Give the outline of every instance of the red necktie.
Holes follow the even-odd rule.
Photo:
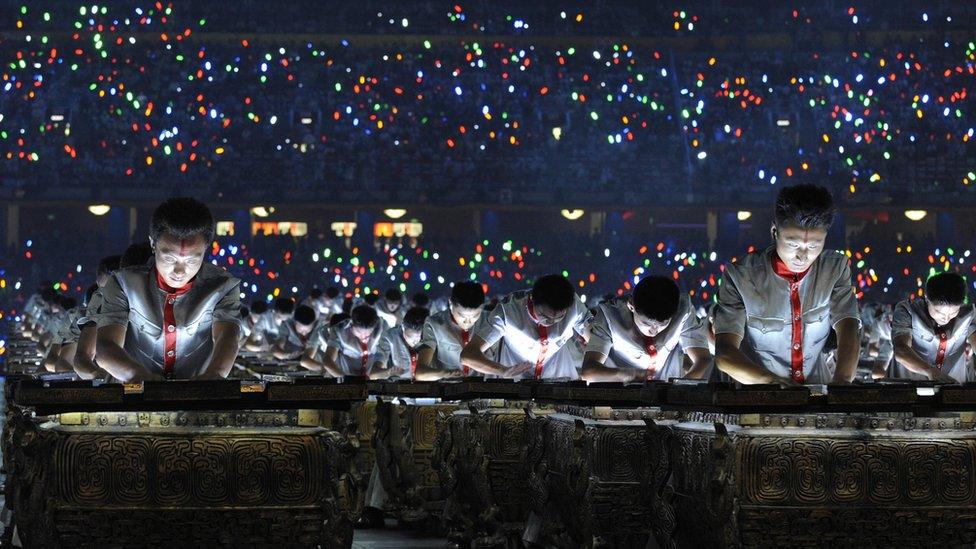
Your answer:
[[[367,376],[367,372],[369,356],[369,350],[368,341],[358,340],[359,345],[361,350],[361,376],[365,377]]]
[[[793,273],[774,251],[773,258],[774,273],[789,282],[791,310],[791,324],[792,328],[791,347],[791,378],[798,383],[803,383],[805,379],[803,371],[803,332],[802,311],[799,292],[799,283],[809,271],[809,268],[801,273]]]
[[[468,344],[470,339],[470,335],[469,331],[461,329],[461,336],[462,348]],[[470,369],[467,365],[462,365],[463,372],[464,376],[468,376],[470,373]],[[460,329],[460,326],[454,318],[452,313],[450,317],[453,324]]]
[[[163,313],[163,318],[164,324],[163,328],[165,344],[164,355],[164,377],[171,378],[174,370],[176,359],[177,332],[174,308],[176,298],[188,292],[193,287],[193,280],[189,281],[186,285],[178,289],[170,287],[164,280],[159,272],[155,270],[156,274],[157,287],[165,293],[163,304],[164,308]]]
[[[653,336],[645,336],[645,349],[648,355],[652,360],[652,365],[646,370],[646,380],[653,380],[656,373],[656,369],[653,365],[653,359],[658,355],[658,350]]]
[[[941,370],[944,362],[947,349],[948,337],[947,333],[944,329],[939,331],[939,346],[936,359],[936,367]]]
[[[401,338],[408,352],[410,359],[410,371],[411,377],[415,377],[418,361],[418,352],[412,348],[406,340],[401,332]]]

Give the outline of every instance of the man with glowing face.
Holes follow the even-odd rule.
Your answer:
[[[351,311],[350,317],[333,326],[328,326],[322,323],[310,337],[309,344],[301,360],[301,365],[307,369],[321,372],[334,377],[342,377],[347,375],[368,377],[378,352],[379,344],[383,337],[385,324],[380,320],[373,308],[367,305],[359,305]]]
[[[312,307],[305,305],[300,305],[295,308],[292,315],[282,320],[279,326],[279,335],[272,347],[272,355],[279,360],[286,360],[298,358],[306,349],[316,325],[316,312]]]
[[[776,383],[784,385],[830,383],[849,383],[855,375],[860,346],[860,321],[847,257],[839,252],[824,252],[825,240],[836,211],[832,198],[825,188],[814,185],[797,185],[782,189],[777,198],[771,233],[774,245],[727,266],[718,295],[714,326],[716,342],[716,363],[721,370],[737,381],[747,384]],[[836,371],[832,372],[824,363],[822,350],[832,327],[837,334]]]
[[[424,325],[429,313],[428,309],[421,307],[411,307],[405,314],[399,326],[387,329],[380,343],[376,358],[370,374],[371,379],[395,377],[407,379],[413,378],[418,367],[419,361],[419,346],[421,342]]]
[[[288,297],[279,297],[272,303],[270,308],[265,304],[257,305],[258,314],[255,319],[248,338],[245,344],[245,348],[250,351],[263,352],[274,351],[274,345],[281,339],[284,324],[291,318],[295,310],[295,303],[293,299]]]
[[[415,377],[419,380],[434,380],[450,377],[471,375],[470,365],[462,365],[461,352],[485,317],[485,295],[483,287],[478,282],[464,281],[453,284],[448,309],[430,315],[424,325],[419,357],[419,363]],[[489,351],[489,357],[495,356]]]
[[[374,306],[381,320],[385,322],[388,327],[393,327],[398,326],[401,321],[405,311],[403,294],[398,289],[392,288],[385,292],[384,297],[378,300]]]
[[[149,237],[153,255],[152,264],[129,266],[114,273],[102,290],[103,300],[96,318],[98,364],[116,379],[126,382],[160,379],[219,378],[227,376],[237,355],[240,309],[239,280],[204,259],[214,236],[214,220],[207,206],[193,198],[173,198],[164,202],[153,213]]]
[[[537,280],[530,292],[520,291],[503,298],[461,352],[461,362],[482,373],[517,379],[578,379],[578,366],[553,359],[561,348],[577,335],[586,340],[588,336],[588,324],[593,318],[575,293],[572,284],[562,275],[546,275]],[[489,358],[486,353],[496,342],[501,344],[498,361]]]
[[[686,377],[702,380],[709,372],[712,360],[703,322],[696,315],[687,294],[682,294],[672,278],[652,276],[639,281],[631,295],[604,302],[597,309],[583,363],[582,377],[588,381],[614,381],[625,382]],[[693,366],[686,375],[681,368],[685,353],[692,359]]]
[[[892,336],[896,361],[892,377],[962,383],[974,380],[970,350],[975,342],[973,321],[976,316],[973,305],[968,304],[966,281],[960,274],[947,272],[933,276],[927,280],[924,299],[906,300],[898,303],[894,310],[892,322]]]

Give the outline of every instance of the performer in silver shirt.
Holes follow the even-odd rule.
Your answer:
[[[417,380],[432,381],[447,377],[466,376],[471,374],[470,366],[461,364],[461,351],[486,317],[484,288],[478,282],[462,281],[453,285],[448,309],[430,315],[424,325],[422,339],[420,344],[418,369],[415,376]],[[487,354],[490,358],[495,355],[490,350]]]
[[[204,260],[214,236],[214,220],[207,206],[193,198],[172,198],[160,205],[153,213],[149,237],[153,252],[153,264],[122,269],[114,274],[103,289],[103,303],[96,317],[98,329],[96,354],[99,366],[123,382],[180,378],[208,379],[227,377],[237,356],[240,307],[240,281],[222,269]],[[128,335],[132,346],[122,349]]]
[[[399,326],[387,329],[379,345],[377,355],[370,373],[370,379],[377,379],[395,377],[406,379],[413,379],[418,368],[422,333],[429,313],[426,308],[415,306],[406,311]]]
[[[589,381],[613,381],[626,382],[685,377],[701,380],[709,374],[712,360],[704,324],[695,313],[687,294],[682,293],[671,277],[651,276],[643,279],[636,285],[632,294],[601,303],[597,308],[583,364],[582,377]],[[691,358],[693,365],[687,374],[681,371],[685,353]]]
[[[365,305],[359,305],[352,310],[349,318],[327,329],[320,328],[310,340],[312,353],[307,349],[301,360],[302,367],[314,371],[320,371],[334,377],[342,377],[347,375],[368,377],[386,328],[386,324],[381,321],[372,307]],[[320,341],[323,336],[327,337],[322,360],[318,360],[316,348],[321,349]]]
[[[976,379],[973,372],[972,349],[976,342],[973,323],[976,316],[976,309],[968,301],[968,290],[965,279],[957,273],[946,272],[930,277],[926,283],[924,298],[904,301],[897,304],[893,313],[892,334],[896,362],[892,377],[953,383],[962,383]]]
[[[856,373],[860,347],[860,320],[847,256],[839,252],[824,252],[825,240],[836,211],[831,195],[825,188],[814,185],[798,185],[782,189],[777,198],[771,231],[773,246],[727,265],[718,294],[718,305],[715,312],[716,362],[719,368],[737,381],[748,384],[777,383],[784,385],[831,383],[850,383]],[[836,371],[831,371],[824,361],[823,348],[832,327],[837,333]]]
[[[76,373],[81,379],[101,379],[108,380],[112,377],[103,369],[98,366],[96,358],[97,328],[97,315],[100,311],[103,300],[102,290],[117,270],[127,267],[147,265],[152,257],[152,248],[148,241],[131,244],[121,256],[116,256],[102,260],[108,270],[108,274],[104,278],[99,275],[96,279],[96,288],[86,301],[85,313],[78,321],[79,336],[77,346],[73,359],[73,366]],[[134,338],[128,335],[125,339],[130,346]],[[102,267],[100,263],[99,272]]]
[[[517,379],[521,378],[540,379],[579,379],[577,368],[564,361],[553,360],[561,348],[577,335],[588,339],[588,325],[592,316],[577,296],[571,283],[562,275],[546,275],[537,280],[531,291],[516,292],[502,299],[462,351],[461,362],[482,373]],[[492,345],[501,342],[498,362],[485,355]]]
[[[285,319],[279,327],[277,340],[272,344],[272,355],[279,360],[291,360],[300,357],[306,348],[317,323],[315,310],[311,307],[306,305],[298,305],[290,318]]]
[[[378,300],[374,306],[380,318],[390,327],[398,326],[406,310],[403,294],[398,289],[392,288],[385,292],[384,297]]]

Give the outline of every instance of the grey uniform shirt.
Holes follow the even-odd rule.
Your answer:
[[[330,326],[328,322],[318,322],[310,334],[306,346],[306,351],[313,349],[311,356],[313,359],[321,361],[324,353],[326,351],[329,339],[334,326]]]
[[[174,352],[175,360],[172,378],[186,379],[202,371],[209,364],[213,348],[213,322],[239,323],[240,311],[239,280],[220,268],[205,262],[193,281],[193,287],[184,294],[169,298],[158,286],[155,269],[148,266],[129,267],[115,272],[102,290],[103,300],[99,313],[95,316],[98,327],[120,325],[127,327],[126,348],[132,358],[150,371],[163,375],[165,366],[165,334],[169,327],[164,325],[164,302],[171,298],[175,319],[176,347]]]
[[[259,342],[272,344],[278,339],[280,330],[279,326],[274,321],[274,309],[270,309],[259,315],[259,320],[251,327],[251,332]]]
[[[464,336],[461,329],[453,320],[450,309],[432,314],[426,319],[419,348],[432,348],[435,352],[434,359],[432,364],[434,368],[447,371],[457,371],[462,369],[460,356],[464,343]],[[469,339],[481,329],[488,317],[488,313],[483,311],[481,316],[469,332]],[[493,359],[496,355],[492,348],[485,355]]]
[[[365,346],[365,350],[358,339],[353,333],[351,320],[347,319],[325,332],[327,336],[327,348],[338,348],[337,364],[344,375],[368,375],[377,354],[380,342],[383,338],[386,326],[382,321],[377,324]]]
[[[928,314],[926,300],[918,299],[899,302],[893,311],[892,332],[893,339],[909,333],[912,337],[912,349],[925,361],[932,366],[936,365],[942,333],[946,338],[946,350],[941,370],[961,383],[974,380],[972,369],[965,355],[966,340],[974,333],[973,323],[976,312],[973,305],[967,305],[962,307],[958,316],[940,330]],[[896,364],[893,368],[892,377],[908,379],[925,380],[926,376],[909,371],[896,360]]]
[[[89,323],[93,323],[97,322],[96,317],[99,312],[104,301],[103,297],[102,288],[99,288],[94,291],[91,298],[85,307],[85,314],[78,319],[78,323],[79,327]]]
[[[775,248],[771,247],[762,252],[751,254],[738,263],[728,264],[721,281],[715,313],[714,330],[716,334],[731,333],[742,337],[742,350],[747,356],[776,375],[790,378],[792,347],[792,314],[789,283],[773,271],[772,260]],[[810,384],[829,383],[833,374],[824,364],[822,351],[832,326],[847,318],[860,319],[847,257],[837,251],[823,251],[799,283],[802,326],[803,371],[805,382]]]
[[[77,321],[85,316],[85,307],[77,307],[70,310],[64,315],[52,340],[52,343],[64,345],[72,343],[77,343],[80,337],[80,328]]]
[[[512,367],[525,362],[537,364],[542,348],[538,323],[530,317],[528,309],[529,291],[519,291],[504,297],[489,315],[487,320],[475,333],[489,345],[500,343],[498,362],[507,367]],[[579,373],[568,360],[554,360],[563,346],[578,334],[583,335],[592,316],[578,297],[574,296],[573,304],[567,315],[555,325],[546,327],[548,342],[542,364],[541,379],[563,378],[578,379]],[[529,372],[522,377],[529,378],[534,377],[534,372]]]
[[[418,350],[409,348],[403,335],[402,326],[387,329],[379,344],[376,357],[373,363],[378,362],[387,368],[393,370],[391,377],[395,376],[405,378],[413,377],[412,366],[412,358],[419,355]]]
[[[627,295],[601,304],[597,309],[586,351],[599,353],[608,356],[605,365],[612,367],[625,367],[647,370],[652,362],[645,339],[637,330],[633,321],[633,314],[629,309]],[[655,372],[654,379],[666,380],[682,376],[683,350],[690,348],[708,348],[708,342],[703,321],[696,314],[687,295],[682,293],[678,308],[667,327],[652,339],[659,356],[664,358],[661,368]]]
[[[296,322],[292,319],[287,319],[279,328],[278,337],[278,341],[283,341],[283,349],[285,353],[296,354],[301,353],[307,346],[312,337],[312,334],[316,332],[317,325],[314,325],[308,335],[304,338],[299,334],[296,328]]]

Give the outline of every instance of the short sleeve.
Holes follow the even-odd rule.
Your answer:
[[[130,309],[128,300],[120,281],[118,273],[110,277],[107,283],[101,290],[102,301],[98,311],[93,317],[96,323],[99,328],[111,325],[128,326]]]
[[[593,314],[589,311],[578,297],[576,297],[574,307],[574,313],[576,316],[576,321],[574,325],[574,331],[581,336],[586,337],[589,327],[593,320]]]
[[[343,328],[349,324],[348,319],[342,323],[333,327],[326,332],[325,342],[327,348],[335,348],[341,351],[342,347],[340,335]]]
[[[590,336],[586,346],[585,352],[595,352],[608,357],[613,347],[613,340],[612,333],[609,326],[609,321],[603,306],[597,308],[598,309],[590,328]]]
[[[718,301],[715,308],[714,329],[715,334],[729,333],[744,337],[746,318],[746,309],[740,293],[728,268],[722,277],[718,295]]]
[[[893,339],[906,334],[911,335],[913,331],[913,327],[912,314],[910,308],[910,302],[906,301],[902,301],[896,305],[893,313],[891,327],[892,325],[892,337]]]
[[[685,319],[680,333],[679,340],[682,349],[697,348],[701,348],[708,349],[707,328],[703,319],[697,316],[692,309]]]
[[[476,329],[475,335],[479,337],[486,342],[488,346],[492,346],[502,339],[506,328],[507,322],[504,304],[499,304],[491,313],[488,317],[486,322]]]
[[[214,322],[220,321],[231,322],[239,324],[241,320],[241,303],[239,287],[239,280],[233,279],[234,284],[228,284],[229,288],[226,289],[225,293],[215,307],[213,317]]]
[[[422,331],[421,339],[418,348],[428,348],[436,351],[437,345],[435,329],[432,321],[432,317],[428,317],[425,321]]]
[[[830,313],[831,325],[834,326],[842,320],[849,318],[857,319],[860,324],[860,317],[858,305],[854,289],[851,280],[851,276],[849,262],[845,259],[840,270],[838,277],[831,292],[830,303]]]

